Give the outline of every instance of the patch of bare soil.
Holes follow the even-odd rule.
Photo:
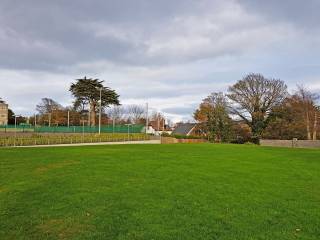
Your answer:
[[[45,221],[36,227],[39,232],[41,236],[52,237],[59,239],[68,239],[73,238],[85,230],[88,227],[86,225],[75,222],[65,221],[67,220],[61,219],[52,219]]]
[[[35,170],[36,173],[41,174],[46,172],[52,170],[63,168],[67,166],[78,164],[79,164],[79,161],[74,161],[71,160],[67,161],[59,162],[47,164],[37,168]]]

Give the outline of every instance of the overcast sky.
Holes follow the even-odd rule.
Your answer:
[[[42,97],[50,97],[64,105],[70,105],[73,99],[68,91],[71,81],[84,76],[105,79],[106,85],[118,91],[122,104],[134,103],[141,104],[149,103],[150,107],[161,111],[174,120],[190,119],[194,110],[203,98],[214,91],[226,91],[227,86],[234,83],[249,72],[258,72],[268,77],[280,78],[286,82],[291,90],[298,84],[303,84],[316,92],[320,90],[320,0],[268,0],[86,0],[0,0],[0,97],[7,101],[16,113],[30,115],[35,112],[35,106]]]

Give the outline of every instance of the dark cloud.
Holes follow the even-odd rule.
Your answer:
[[[13,68],[47,70],[60,70],[66,65],[107,59],[113,61],[133,64],[139,62],[140,54],[144,47],[143,41],[133,42],[129,35],[119,39],[119,34],[124,34],[136,28],[139,34],[149,28],[163,24],[185,8],[190,1],[145,1],[113,1],[97,0],[93,1],[81,0],[59,1],[47,1],[33,0],[25,1],[3,0],[0,4],[0,35],[1,45],[0,68]],[[106,30],[106,34],[100,37],[95,35],[100,31]],[[103,27],[112,28],[110,32]]]
[[[171,64],[178,62],[189,62],[194,60],[241,54],[249,49],[258,36],[268,38],[273,34],[280,34],[284,29],[275,29],[253,16],[263,16],[271,22],[276,22],[284,18],[290,22],[298,22],[316,26],[315,22],[319,20],[319,15],[316,10],[319,6],[319,1],[309,1],[305,3],[298,1],[258,1],[231,1],[203,0],[199,1],[183,0],[171,1],[167,0],[159,1],[141,0],[133,1],[124,0],[114,1],[98,0],[90,1],[84,0],[52,1],[30,0],[26,1],[10,0],[1,0],[0,5],[0,64],[0,68],[45,70],[52,71],[62,71],[75,64],[87,62],[106,60],[125,65],[148,65]],[[249,9],[247,13],[241,10],[242,7]]]

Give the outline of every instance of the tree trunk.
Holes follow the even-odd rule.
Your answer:
[[[90,103],[90,111],[89,109],[90,113],[90,115],[91,121],[90,119],[91,125],[91,126],[95,126],[96,124],[96,113],[95,108],[96,110],[96,104],[94,103]]]
[[[317,140],[317,121],[318,115],[317,114],[317,110],[315,110],[314,120],[313,133],[313,140]]]

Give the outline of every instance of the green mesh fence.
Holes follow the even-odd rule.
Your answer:
[[[30,125],[18,125],[17,127],[17,131],[22,132],[32,131],[42,133],[96,133],[100,130],[98,126],[94,127],[86,126],[72,126],[68,127],[62,126],[39,126],[35,127]],[[101,126],[101,132],[104,133],[127,133],[129,127],[129,132],[132,133],[143,133],[144,131],[144,125],[114,125],[116,126],[110,125],[103,125],[105,126]],[[15,131],[15,126],[13,125],[9,125],[5,126],[0,126],[0,131]]]
[[[0,125],[0,132],[13,132],[11,131],[25,132],[34,131],[34,126],[27,124],[23,124],[19,125],[16,125],[18,126],[12,125]]]

